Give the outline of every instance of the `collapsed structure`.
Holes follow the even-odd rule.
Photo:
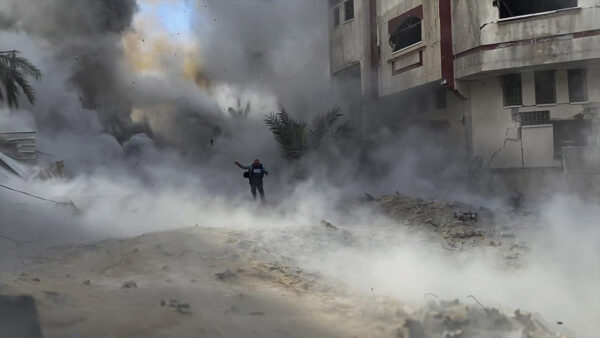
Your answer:
[[[454,1],[450,0],[329,0],[330,67],[332,80],[343,83],[349,97],[357,97],[353,102],[353,115],[368,130],[375,123],[400,128],[408,118],[452,139],[453,146],[471,161],[471,166],[506,172],[524,171],[600,173],[600,21],[600,0],[543,1],[481,0]]]
[[[36,146],[36,132],[30,131],[25,132],[8,132],[0,133],[0,182],[4,182],[12,179],[22,179],[27,180],[38,179],[43,180],[64,178],[64,162],[60,161],[44,164],[40,167],[35,165],[38,164]]]

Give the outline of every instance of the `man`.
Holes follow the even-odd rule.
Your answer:
[[[264,175],[268,175],[268,169],[260,163],[259,159],[255,159],[252,165],[244,166],[239,163],[240,162],[235,162],[236,165],[242,169],[248,170],[248,175],[249,181],[251,188],[251,192],[253,196],[254,200],[256,200],[256,189],[260,194],[261,202],[265,203],[265,199],[263,185],[263,179]]]

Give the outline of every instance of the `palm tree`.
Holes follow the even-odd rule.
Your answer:
[[[313,120],[310,128],[306,122],[294,118],[287,112],[283,106],[279,106],[279,113],[273,113],[266,115],[265,122],[273,134],[281,149],[284,157],[290,160],[299,160],[307,151],[316,150],[326,140],[349,136],[354,132],[354,128],[350,122],[346,122],[338,124],[339,119],[344,115],[339,112],[339,108],[335,108],[319,115]]]
[[[4,51],[0,52],[0,82],[5,91],[0,90],[0,100],[6,100],[9,108],[18,108],[19,87],[25,95],[30,103],[34,104],[35,100],[34,91],[27,79],[29,77],[37,80],[41,79],[42,74],[40,70],[26,59],[22,57],[18,56],[19,52],[15,50],[11,51]]]

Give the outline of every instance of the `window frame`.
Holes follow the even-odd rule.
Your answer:
[[[504,107],[517,107],[523,106],[523,82],[521,73],[515,73],[503,75],[499,77],[502,89],[503,95],[503,103]],[[509,97],[511,100],[513,95],[508,93],[510,88],[506,87],[513,81],[519,89],[511,89],[518,92],[518,97],[519,95],[518,103],[515,101],[509,101]]]
[[[344,12],[344,23],[354,20],[355,16],[355,13],[354,0],[345,0],[343,3],[344,9],[343,14]],[[350,18],[347,17],[348,11],[347,7],[348,3],[351,3],[351,11],[352,17]]]
[[[587,69],[567,69],[567,77],[569,97],[569,103],[583,103],[589,101],[588,78]],[[580,73],[579,81],[582,81],[579,84],[581,93],[573,93],[576,89],[573,83],[576,77],[571,75],[575,73]],[[577,95],[582,95],[576,98],[581,98],[581,100],[573,98]]]
[[[560,11],[570,10],[574,9],[579,8],[580,2],[579,0],[570,0],[575,2],[575,5],[566,7],[562,7],[554,9],[543,10],[541,11],[524,14],[513,15],[507,16],[503,16],[503,10],[501,6],[503,0],[493,0],[493,6],[497,8],[498,12],[498,17],[500,21],[517,19],[520,18],[536,16]],[[544,0],[542,1],[548,1]]]
[[[540,71],[534,71],[534,83],[535,101],[536,105],[552,105],[557,103],[557,93],[556,74],[556,70],[544,70]],[[547,74],[552,74],[552,81],[550,81],[552,84],[552,100],[548,101],[541,96],[548,93],[543,93],[544,88],[547,84],[549,79],[546,79],[541,76]]]
[[[403,18],[403,20],[398,23],[396,27],[393,31],[388,32],[389,37],[388,42],[392,49],[392,53],[395,53],[405,49],[423,42],[423,33],[422,29],[423,19],[416,16],[411,15]],[[411,19],[415,19],[418,20],[418,26],[416,23],[403,30],[410,30],[414,29],[419,31],[419,41],[414,41],[407,39],[410,42],[408,43],[396,46],[392,46],[391,42],[394,35],[399,34],[398,30]],[[407,32],[408,37],[410,37]]]
[[[551,118],[551,114],[549,110],[542,111],[527,111],[518,113],[520,123],[522,127],[549,125],[552,124]]]

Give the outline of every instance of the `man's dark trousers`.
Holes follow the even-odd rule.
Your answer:
[[[251,192],[255,200],[256,198],[256,191],[258,190],[259,194],[260,192],[260,197],[262,202],[265,202],[265,198],[264,193],[263,184],[262,180],[251,180],[250,182],[251,188]]]

